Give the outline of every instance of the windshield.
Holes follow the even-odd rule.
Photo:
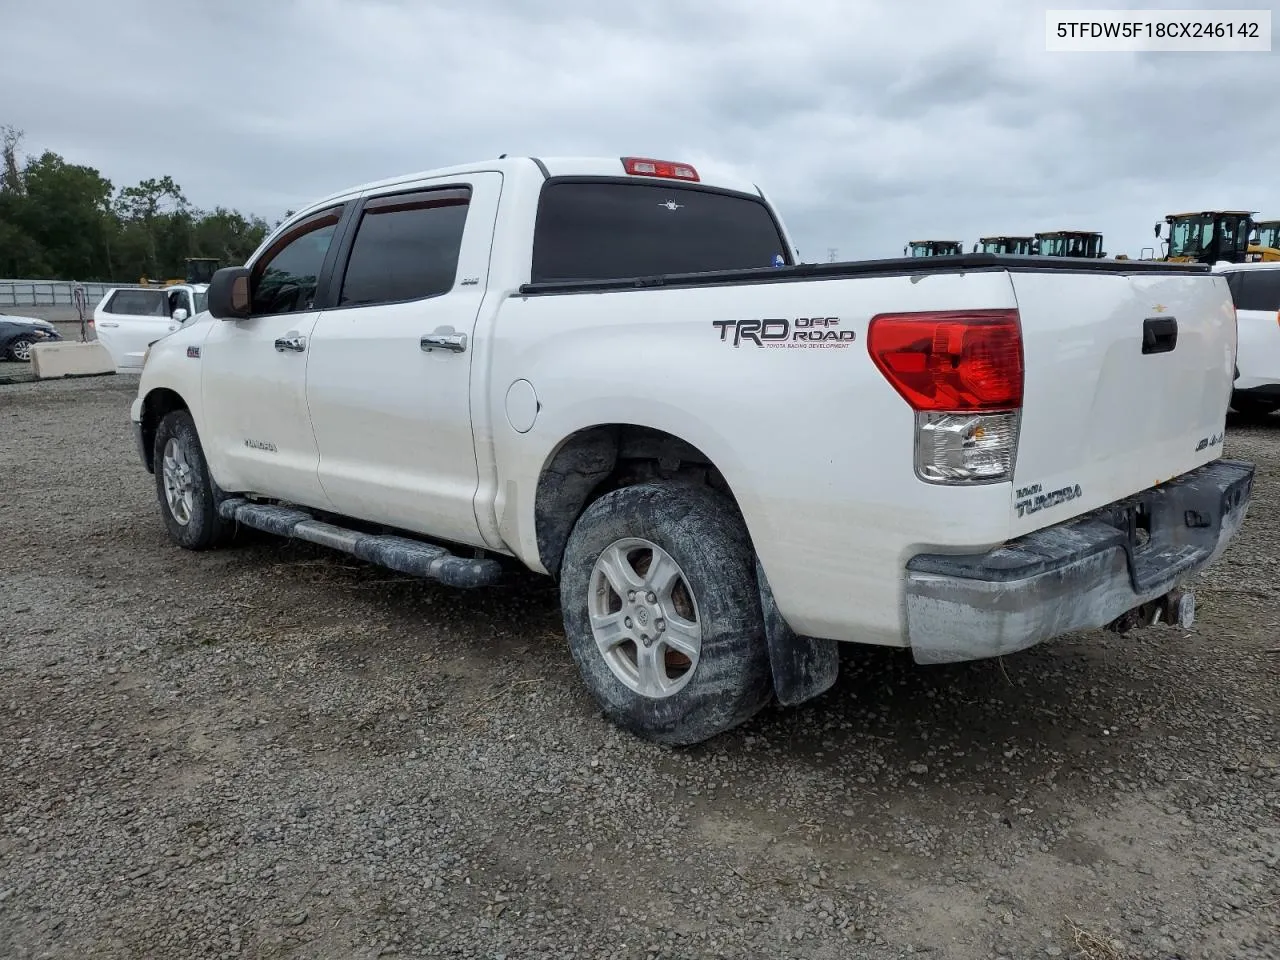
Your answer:
[[[1040,244],[1040,255],[1051,256],[1087,258],[1097,258],[1100,248],[1101,238],[1096,235],[1059,235],[1041,237]]]
[[[1258,245],[1263,247],[1274,248],[1280,247],[1280,222],[1268,224],[1259,227],[1258,232]]]
[[[1171,225],[1169,247],[1169,255],[1174,257],[1199,255],[1209,250],[1213,240],[1214,227],[1212,218],[1205,216],[1198,216],[1177,220]]]
[[[1004,238],[1004,239],[984,241],[982,247],[983,253],[1022,255],[1028,255],[1031,251],[1031,243],[1030,239],[1014,238]]]

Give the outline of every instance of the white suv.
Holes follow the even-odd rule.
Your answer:
[[[148,346],[154,342],[186,325],[191,318],[206,310],[208,286],[180,284],[164,287],[125,287],[108,290],[94,312],[92,320],[99,340],[111,356],[118,373],[140,373]]]
[[[1235,384],[1230,406],[1240,413],[1250,415],[1264,415],[1280,410],[1280,262],[1256,262],[1235,264],[1221,263],[1213,268],[1226,276],[1237,313],[1239,378]]]

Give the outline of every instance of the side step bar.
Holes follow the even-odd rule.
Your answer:
[[[503,566],[492,558],[468,559],[456,556],[442,547],[400,536],[365,534],[314,519],[310,514],[296,508],[257,503],[241,498],[234,498],[221,502],[218,513],[225,519],[272,534],[302,540],[344,552],[362,560],[403,573],[433,580],[452,587],[469,588],[492,585],[500,579]]]

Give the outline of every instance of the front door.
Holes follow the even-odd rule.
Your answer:
[[[288,228],[250,265],[251,315],[248,319],[215,321],[202,345],[203,391],[201,437],[215,480],[227,491],[257,493],[325,510],[329,505],[317,475],[318,453],[306,403],[305,386],[311,336],[320,312],[315,308],[316,291],[344,207],[339,205],[305,216]]]
[[[329,307],[321,314],[312,334],[306,394],[318,443],[320,481],[337,511],[354,517],[384,523],[453,542],[483,546],[473,506],[478,476],[469,405],[474,326],[486,289],[490,250],[502,180],[501,174],[489,171],[368,197],[353,222],[345,270],[335,271]]]

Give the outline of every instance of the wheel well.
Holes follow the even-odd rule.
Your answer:
[[[541,472],[535,496],[536,538],[540,562],[557,579],[564,551],[574,523],[589,504],[611,490],[630,485],[657,480],[706,484],[734,499],[726,481],[709,457],[688,442],[663,431],[633,425],[613,424],[586,428],[567,438]]]
[[[185,410],[189,409],[182,397],[174,391],[164,388],[158,388],[147,394],[143,404],[141,426],[142,430],[143,448],[147,469],[154,472],[154,457],[153,450],[155,436],[160,423],[166,415],[175,410]]]

